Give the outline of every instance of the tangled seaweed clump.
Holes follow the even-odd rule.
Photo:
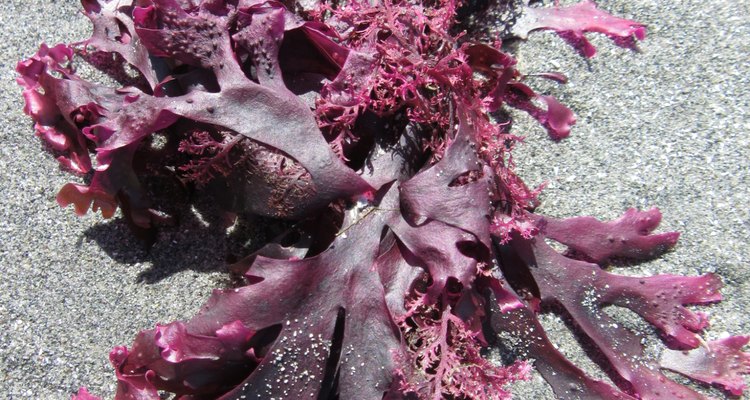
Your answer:
[[[662,218],[659,210],[629,210],[616,221],[603,222],[591,217],[555,219],[534,212],[540,188],[531,190],[515,172],[512,152],[522,138],[511,132],[505,111],[511,107],[529,113],[558,141],[569,135],[575,115],[552,96],[537,95],[499,41],[484,41],[457,28],[460,4],[454,0],[326,3],[317,1],[294,4],[252,0],[82,0],[84,11],[94,26],[92,38],[72,45],[42,46],[35,56],[18,64],[19,82],[37,133],[66,169],[83,177],[82,182],[65,184],[56,198],[82,215],[92,208],[111,218],[118,208],[137,234],[150,233],[171,217],[144,181],[154,176],[168,178],[185,188],[207,194],[229,215],[251,214],[292,221],[288,231],[231,267],[244,281],[237,287],[216,291],[196,316],[139,333],[132,347],[116,347],[110,355],[118,380],[117,399],[158,399],[164,391],[182,399],[298,398],[341,399],[421,398],[509,399],[508,384],[526,378],[533,365],[560,398],[649,399],[669,398],[704,399],[703,395],[663,374],[662,367],[739,396],[750,366],[750,355],[741,351],[750,338],[736,335],[706,344],[700,334],[709,325],[707,316],[686,307],[721,301],[719,278],[715,275],[630,277],[603,269],[611,259],[649,259],[669,250],[678,240],[677,232],[653,233]],[[521,38],[538,29],[553,30],[587,58],[596,54],[584,33],[602,32],[620,46],[632,47],[646,36],[643,25],[602,12],[589,0],[571,6],[533,7],[518,4],[510,34]],[[592,378],[564,357],[549,341],[537,317],[546,306],[555,306],[600,354],[614,384]],[[640,337],[615,323],[603,309],[607,306],[627,307],[659,331],[669,348],[660,363],[645,356]],[[516,336],[521,358],[501,366],[481,355],[490,335]],[[115,88],[82,79],[72,65],[76,54],[88,59],[123,86]],[[540,76],[565,83],[565,76],[552,72]],[[95,399],[83,388],[74,398]],[[560,252],[547,242],[557,242],[568,249]]]

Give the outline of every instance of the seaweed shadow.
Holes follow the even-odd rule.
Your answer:
[[[113,259],[118,262],[131,265],[142,263],[150,265],[138,275],[137,281],[150,284],[158,282],[174,274],[188,270],[198,273],[227,272],[229,264],[249,254],[261,246],[280,223],[265,218],[240,216],[232,225],[228,220],[226,214],[221,213],[210,201],[200,198],[197,202],[182,204],[175,214],[176,220],[174,224],[158,227],[153,233],[152,237],[145,240],[138,238],[124,218],[119,218],[92,226],[84,232],[84,238],[93,241]]]

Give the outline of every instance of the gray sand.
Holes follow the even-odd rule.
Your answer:
[[[664,213],[663,229],[683,232],[678,248],[658,260],[616,271],[631,274],[718,272],[724,279],[726,302],[708,308],[713,324],[705,336],[709,340],[728,333],[750,332],[746,310],[750,308],[750,147],[748,112],[750,108],[750,2],[617,0],[601,2],[605,10],[646,23],[650,33],[639,54],[618,48],[599,35],[590,35],[600,52],[592,61],[583,60],[552,33],[538,33],[519,49],[520,65],[525,72],[562,71],[572,80],[565,87],[536,81],[534,86],[556,96],[575,111],[579,119],[571,138],[557,145],[545,139],[543,130],[523,115],[517,115],[516,132],[528,135],[528,143],[516,152],[520,173],[531,185],[549,181],[540,212],[559,217],[581,215],[614,218],[629,207],[659,207]],[[137,331],[194,314],[213,288],[221,285],[227,245],[218,236],[199,231],[197,222],[163,233],[154,249],[147,254],[120,221],[105,221],[93,214],[77,219],[70,209],[59,209],[54,199],[57,190],[72,178],[59,170],[56,161],[42,150],[28,118],[23,115],[19,88],[14,83],[16,61],[34,53],[39,43],[71,42],[87,37],[89,26],[76,1],[11,0],[0,3],[0,91],[0,126],[0,186],[0,380],[0,399],[67,399],[80,385],[88,386],[94,394],[112,396],[115,382],[106,356],[114,345],[129,344]],[[575,342],[556,318],[543,319],[560,348],[586,367]],[[554,398],[538,376],[516,387],[516,398],[541,399]],[[654,338],[647,326],[626,313],[616,313],[625,324]],[[657,355],[662,346],[655,339],[648,342],[649,353]]]

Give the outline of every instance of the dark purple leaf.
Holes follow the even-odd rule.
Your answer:
[[[742,396],[746,386],[745,380],[742,376],[750,373],[750,353],[741,351],[747,346],[750,336],[731,336],[726,338],[708,342],[692,350],[687,351],[673,350],[667,350],[661,355],[660,366],[708,384],[713,384],[721,387],[734,396]]]

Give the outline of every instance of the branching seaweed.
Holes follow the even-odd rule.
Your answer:
[[[617,221],[603,222],[589,216],[559,220],[534,213],[540,188],[530,189],[515,172],[512,153],[521,140],[498,115],[509,106],[531,114],[556,141],[567,137],[576,120],[571,110],[552,97],[537,94],[524,80],[513,56],[503,51],[500,41],[481,42],[457,28],[457,0],[312,1],[295,3],[257,0],[82,0],[83,8],[94,27],[91,39],[70,45],[42,46],[34,56],[18,64],[19,82],[37,133],[66,169],[84,178],[61,188],[56,200],[82,214],[91,208],[109,219],[118,209],[140,231],[158,229],[166,208],[142,184],[149,176],[169,176],[212,197],[231,215],[247,213],[307,223],[295,224],[296,235],[284,235],[231,267],[245,279],[240,287],[217,290],[195,317],[141,332],[131,347],[115,347],[110,356],[118,382],[116,399],[158,399],[164,391],[183,399],[399,399],[509,399],[509,383],[526,378],[533,364],[561,399],[704,399],[703,395],[661,373],[661,366],[738,395],[745,389],[742,377],[750,367],[745,335],[705,343],[700,336],[708,317],[687,307],[721,300],[717,275],[628,277],[603,269],[610,258],[648,259],[674,247],[678,233],[652,233],[660,222],[661,212],[629,210]],[[587,58],[596,54],[584,33],[604,33],[619,45],[632,48],[645,37],[644,25],[604,13],[588,0],[568,7],[519,7],[514,26],[501,30],[523,38],[533,30],[553,30]],[[617,387],[590,377],[553,347],[536,317],[544,305],[558,308],[600,353]],[[669,348],[660,363],[645,357],[639,336],[613,323],[602,308],[611,305],[631,309],[659,331]],[[481,356],[488,336],[503,332],[518,337],[527,358],[503,366]],[[79,78],[73,64],[78,54],[117,79],[130,70],[121,87],[110,87]],[[538,75],[564,84],[566,77],[552,72]],[[547,239],[568,247],[565,253],[554,250]],[[85,388],[74,399],[95,399]]]

